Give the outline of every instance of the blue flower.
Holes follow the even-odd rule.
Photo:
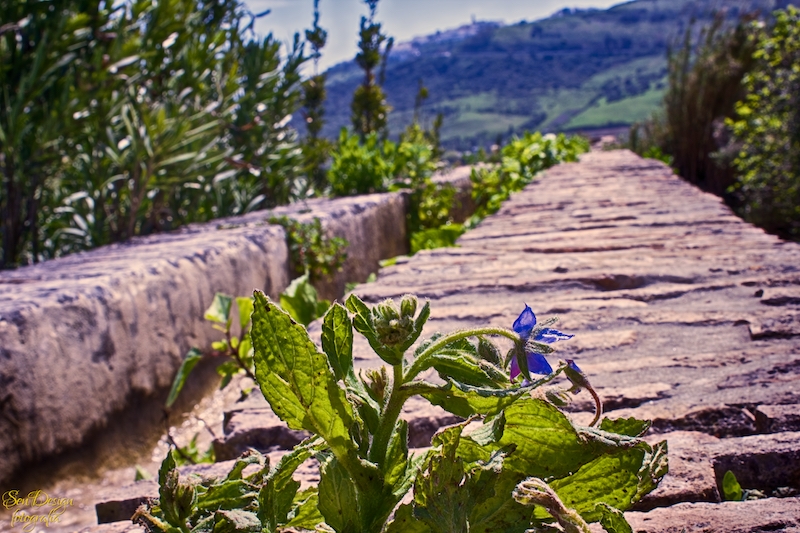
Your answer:
[[[546,375],[552,373],[553,369],[542,353],[537,353],[529,343],[538,343],[551,344],[556,341],[570,339],[574,335],[569,335],[552,328],[543,327],[552,324],[554,320],[537,328],[537,319],[531,308],[526,303],[525,308],[513,324],[512,328],[526,343],[526,354],[529,371],[533,373]],[[516,356],[511,361],[510,376],[512,380],[520,374],[520,369]]]

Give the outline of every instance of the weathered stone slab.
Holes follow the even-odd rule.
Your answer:
[[[655,509],[648,512],[627,512],[625,516],[635,533],[759,533],[771,531],[779,531],[785,533],[800,533],[800,498],[770,498],[743,502],[725,502],[720,504],[708,503],[682,503],[666,508]],[[591,524],[591,530],[596,533],[604,531],[598,524]]]
[[[275,299],[289,283],[288,254],[283,228],[265,224],[271,213],[259,212],[202,225],[190,226],[173,233],[155,235],[0,274],[0,481],[7,480],[17,468],[75,447],[125,409],[130,397],[165,396],[184,353],[192,346],[205,347],[219,335],[201,319],[215,292],[244,295],[259,287]],[[328,295],[342,292],[345,280],[364,280],[381,259],[407,252],[405,225],[406,197],[400,193],[333,200],[315,200],[274,211],[304,220],[319,216],[329,232],[349,240],[349,258],[342,271],[322,292]]]
[[[142,526],[126,520],[112,523],[106,523],[88,527],[80,530],[78,533],[147,533],[146,529]]]
[[[754,412],[757,430],[760,433],[769,433],[785,431],[800,431],[800,404],[792,404],[788,405],[763,405],[758,407]]]

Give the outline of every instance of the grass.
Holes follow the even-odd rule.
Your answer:
[[[571,119],[568,123],[564,125],[564,129],[593,128],[612,125],[627,124],[644,120],[650,117],[661,104],[663,100],[665,88],[652,88],[648,91],[640,95],[609,103],[602,99],[581,113]]]

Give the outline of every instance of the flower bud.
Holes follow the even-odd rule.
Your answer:
[[[404,295],[401,301],[400,307],[401,313],[401,317],[406,318],[413,319],[414,315],[415,315],[418,303],[416,297],[412,295]]]

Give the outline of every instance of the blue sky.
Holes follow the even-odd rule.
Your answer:
[[[563,8],[607,8],[624,0],[380,0],[376,20],[382,23],[385,32],[399,42],[468,24],[474,19],[513,23],[522,20],[532,21],[546,17]],[[328,41],[320,61],[321,70],[340,62],[351,59],[355,56],[360,17],[369,13],[363,0],[320,0],[321,26],[328,31]],[[288,41],[295,32],[310,27],[313,19],[313,0],[244,0],[251,11],[257,13],[270,9],[272,13],[258,20],[256,27],[258,33],[264,35],[270,32],[283,41]]]

